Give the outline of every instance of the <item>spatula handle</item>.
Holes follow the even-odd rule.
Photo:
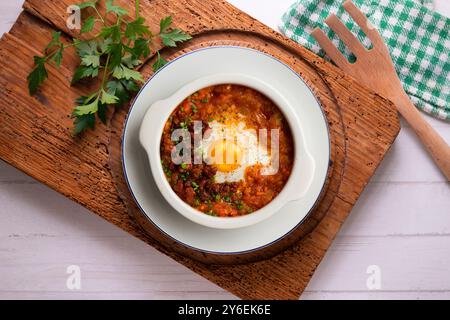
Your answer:
[[[402,93],[395,97],[390,98],[396,105],[398,110],[413,129],[424,145],[442,172],[446,177],[448,182],[450,179],[450,147],[442,137],[430,125],[412,103],[406,93],[402,89]]]

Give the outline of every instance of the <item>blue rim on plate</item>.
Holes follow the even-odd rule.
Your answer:
[[[165,236],[175,242],[189,249],[202,253],[219,256],[229,256],[249,254],[265,249],[279,242],[287,237],[295,230],[306,221],[317,206],[319,201],[322,197],[323,192],[328,178],[331,166],[331,148],[330,131],[327,118],[324,112],[323,107],[311,88],[299,74],[293,70],[290,66],[271,55],[255,49],[238,46],[226,45],[220,45],[197,49],[182,55],[172,60],[165,65],[151,76],[142,87],[133,100],[130,108],[126,117],[122,137],[122,145],[121,149],[122,153],[122,167],[126,183],[134,201],[146,219],[160,232]],[[327,173],[322,183],[322,187],[317,198],[305,216],[290,230],[280,237],[262,246],[247,250],[231,252],[218,252],[197,248],[181,241],[175,238],[159,227],[146,213],[137,199],[132,189],[128,178],[125,157],[125,145],[128,123],[129,118],[133,111],[137,99],[150,82],[161,72],[170,65],[176,61],[192,54],[202,51],[214,49],[218,49],[219,48],[232,48],[250,51],[260,54],[270,58],[289,69],[305,85],[312,94],[320,108],[325,124],[327,130],[328,140],[329,163]]]

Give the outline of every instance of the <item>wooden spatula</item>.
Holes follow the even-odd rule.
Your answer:
[[[336,47],[320,28],[313,30],[312,35],[328,55],[340,68],[363,84],[394,103],[400,113],[412,127],[446,177],[450,182],[450,147],[444,140],[425,120],[409,99],[403,88],[396,72],[387,47],[380,35],[367,18],[351,1],[346,1],[342,4],[344,8],[372,42],[373,48],[369,50],[365,48],[345,25],[336,15],[332,14],[324,21],[334,31],[352,52],[356,58],[355,63],[350,63]]]

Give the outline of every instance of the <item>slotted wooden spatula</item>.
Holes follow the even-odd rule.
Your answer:
[[[380,35],[367,18],[351,1],[344,1],[343,7],[360,27],[372,43],[373,48],[369,50],[365,48],[345,25],[336,15],[332,14],[324,21],[334,31],[352,52],[356,58],[355,63],[350,63],[336,47],[320,28],[313,30],[312,35],[328,55],[340,68],[363,84],[394,103],[400,113],[412,127],[427,149],[449,182],[450,180],[450,147],[444,140],[425,120],[409,99],[403,88],[396,72],[387,47]]]

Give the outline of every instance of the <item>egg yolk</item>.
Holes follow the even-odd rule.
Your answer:
[[[213,145],[211,150],[212,164],[221,172],[227,173],[235,170],[241,166],[242,162],[242,150],[235,142],[224,139],[225,140],[216,141]]]

